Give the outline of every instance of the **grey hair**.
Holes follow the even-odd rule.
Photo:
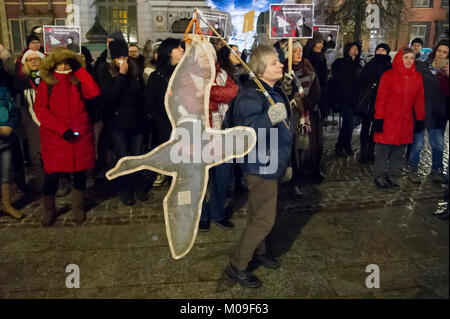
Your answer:
[[[265,71],[267,67],[267,65],[263,59],[263,57],[268,56],[266,55],[274,54],[278,55],[278,54],[276,50],[273,46],[263,45],[262,45],[252,50],[249,61],[248,65],[250,69],[254,72],[256,76],[261,76]]]

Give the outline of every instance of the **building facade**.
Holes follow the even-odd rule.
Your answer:
[[[417,37],[421,38],[424,42],[424,47],[433,48],[440,39],[447,38],[449,37],[448,31],[449,29],[449,17],[448,12],[449,4],[449,0],[409,0],[409,8],[410,12],[408,21],[407,30],[402,31],[399,37],[399,48],[409,44],[411,40]]]

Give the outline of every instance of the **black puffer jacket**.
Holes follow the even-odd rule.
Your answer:
[[[385,71],[392,69],[391,57],[388,55],[376,54],[374,58],[367,63],[364,67],[361,73],[360,84],[360,90],[371,87],[375,84],[374,94],[372,96],[371,110],[371,114],[374,114],[375,103],[376,99],[376,95],[381,77]]]
[[[344,47],[344,57],[335,60],[332,65],[332,78],[331,89],[332,98],[339,102],[345,102],[354,106],[357,101],[359,93],[359,82],[362,69],[360,62],[361,47],[355,43],[347,43]],[[358,47],[359,55],[353,60],[349,55],[349,50],[355,45]]]
[[[143,101],[143,85],[142,78],[139,77],[137,67],[132,61],[129,61],[129,69],[127,74],[123,75],[117,71],[113,71],[110,67],[100,69],[99,76],[99,83],[103,94],[105,125],[107,128],[118,129],[144,129],[146,114]]]
[[[416,71],[422,74],[425,100],[425,127],[428,129],[445,129],[449,116],[449,107],[446,99],[440,87],[439,79],[437,71],[430,62],[416,62]]]
[[[321,51],[321,53],[311,52],[309,55],[309,60],[313,66],[320,83],[321,93],[319,104],[320,114],[321,112],[321,118],[326,118],[330,113],[331,108],[330,103],[330,96],[328,80],[328,71],[327,62],[325,56]]]
[[[164,100],[169,80],[176,66],[169,66],[159,67],[150,74],[144,92],[146,109],[151,118],[152,136],[152,142],[155,146],[169,140],[172,128],[168,117],[165,108]]]

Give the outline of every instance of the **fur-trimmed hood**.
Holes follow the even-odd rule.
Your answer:
[[[39,67],[41,77],[46,83],[54,85],[57,81],[53,74],[57,64],[62,61],[68,59],[75,59],[79,61],[82,67],[85,67],[85,60],[83,56],[72,51],[68,49],[60,47],[52,49],[52,52],[43,59],[40,64],[40,69]],[[75,85],[78,81],[76,77],[72,76],[72,81]]]

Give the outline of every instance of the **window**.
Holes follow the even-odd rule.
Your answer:
[[[60,25],[64,26],[66,21],[65,19],[60,18],[56,18],[55,21],[55,25]]]
[[[412,5],[412,7],[421,8],[432,8],[433,6],[433,1],[431,0],[413,0]]]
[[[136,0],[97,0],[97,5],[98,15],[100,18],[100,24],[110,33],[119,30],[123,33],[125,38],[128,42],[135,43],[137,42],[137,7]]]
[[[441,3],[441,8],[448,8],[449,6],[449,0],[442,0]]]
[[[20,20],[11,19],[9,20],[10,24],[10,34],[11,38],[12,50],[14,52],[19,52],[23,49],[22,36],[22,29]]]
[[[429,39],[430,23],[424,22],[420,23],[413,23],[411,26],[410,36],[409,38],[410,42],[415,38],[421,38],[424,42],[424,47],[428,47]]]

